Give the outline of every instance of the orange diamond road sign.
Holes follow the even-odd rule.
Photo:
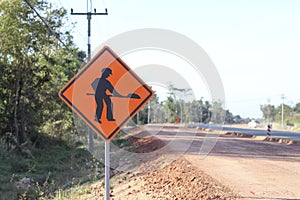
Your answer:
[[[59,97],[87,123],[103,140],[108,141],[112,140],[115,136],[144,105],[153,97],[154,93],[150,87],[128,66],[109,47],[105,46],[60,90]]]

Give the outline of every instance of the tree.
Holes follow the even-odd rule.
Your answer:
[[[13,132],[17,140],[17,148],[24,142],[30,142],[30,136],[48,129],[56,123],[61,128],[56,130],[57,131],[70,128],[70,126],[62,122],[63,119],[70,122],[71,116],[71,112],[66,112],[66,108],[62,104],[58,103],[57,93],[61,87],[75,72],[79,67],[85,55],[74,47],[70,33],[64,29],[63,24],[64,17],[67,12],[63,9],[52,9],[46,2],[36,0],[31,2],[35,9],[41,13],[60,39],[82,59],[78,60],[67,51],[59,42],[56,36],[52,34],[48,31],[46,26],[27,5],[24,1],[18,0],[4,0],[0,2],[0,56],[0,86],[1,90],[0,111],[0,133]]]
[[[164,112],[162,103],[159,102],[159,99],[156,92],[154,92],[154,96],[150,101],[150,122],[153,123],[164,123],[165,114]],[[148,108],[147,111],[148,113]]]
[[[211,104],[207,101],[205,101],[205,102],[202,109],[202,122],[207,123],[209,123],[211,118],[212,112],[211,114],[210,108],[211,110]]]
[[[296,104],[294,108],[294,112],[297,114],[300,114],[300,102]]]
[[[289,121],[292,117],[293,113],[293,109],[288,105],[284,104],[283,105],[284,116],[283,116],[285,121]],[[276,115],[275,117],[277,121],[281,121],[282,117],[282,105],[280,105],[276,107],[275,111]]]
[[[220,124],[224,122],[225,118],[225,115],[226,113],[222,106],[221,102],[216,102],[218,101],[214,102],[213,102],[210,110],[211,112],[211,121],[214,123]]]
[[[234,116],[233,117],[233,121],[235,124],[239,124],[243,123],[243,120],[241,116],[240,115],[236,115]]]
[[[174,99],[170,96],[168,97],[167,98],[167,99],[164,104],[164,108],[166,115],[166,122],[173,123],[175,122],[176,112],[176,107]]]
[[[144,106],[139,112],[138,114],[134,116],[133,121],[136,122],[138,123],[136,124],[147,124],[148,122],[148,112],[150,111],[150,122],[153,123],[163,123],[164,121],[164,112],[163,107],[161,103],[159,103],[159,99],[156,93],[157,92],[154,92],[154,96],[150,101],[150,109],[149,111],[148,105],[149,107],[149,103]],[[139,118],[137,121],[137,117]]]
[[[204,107],[203,104],[202,100],[193,100],[188,106],[188,110],[187,114],[190,121],[191,122],[197,123],[202,122],[203,116]]]
[[[275,120],[276,112],[275,106],[270,104],[266,104],[268,105],[261,105],[261,107],[260,108],[263,113],[263,116],[266,121],[271,122]]]
[[[225,113],[225,123],[229,124],[233,124],[234,122],[234,117],[232,113],[228,110],[226,110]]]

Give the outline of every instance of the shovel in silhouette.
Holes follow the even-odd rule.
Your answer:
[[[134,93],[132,93],[128,94],[125,98],[138,99],[140,99],[140,96],[139,95]]]
[[[134,93],[131,93],[126,96],[117,96],[109,95],[107,96],[113,97],[124,98],[139,99],[140,99],[140,96],[139,95]],[[95,96],[95,94],[93,93],[86,93],[86,95],[91,96]]]

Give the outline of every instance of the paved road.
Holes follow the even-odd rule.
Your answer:
[[[247,134],[251,134],[259,136],[266,136],[266,130],[257,129],[253,129],[247,128],[249,129],[243,128],[239,128],[224,126],[223,127],[214,125],[204,124],[192,124],[188,127],[197,127],[208,128],[217,130],[221,130],[231,132],[238,132]],[[295,132],[283,131],[272,130],[271,135],[272,136],[274,137],[287,138],[295,140],[300,140],[300,134],[299,132]]]

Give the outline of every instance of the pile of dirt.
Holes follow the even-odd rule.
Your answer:
[[[233,192],[211,177],[207,175],[200,171],[185,159],[182,158],[178,160],[160,170],[146,174],[141,178],[145,184],[144,188],[152,199],[217,199],[236,199],[238,195]]]
[[[226,132],[225,135],[230,136],[235,136],[245,138],[252,138],[256,140],[259,140],[271,142],[276,142],[282,144],[296,145],[300,145],[300,141],[295,140],[286,138],[275,137],[269,136],[259,136],[251,134],[242,133],[238,132]]]
[[[225,135],[230,136],[234,136],[248,138],[255,138],[255,135],[251,134],[247,134],[238,132],[226,132]]]
[[[222,184],[194,166],[183,157],[178,159],[173,162],[168,162],[167,159],[172,157],[172,155],[158,155],[140,166],[138,171],[132,172],[126,172],[118,174],[111,179],[111,200],[124,199],[130,200],[137,199],[149,200],[158,199],[162,200],[167,199],[192,199],[197,200],[201,199],[210,200],[214,199],[225,200],[237,199],[238,195]],[[152,152],[165,146],[166,143],[154,136],[139,137],[131,136],[129,141],[134,145],[136,153],[145,153]],[[100,181],[90,186],[90,194],[78,197],[78,199],[104,199],[104,182]]]
[[[141,138],[132,136],[128,139],[133,143],[135,151],[134,149],[135,154],[136,153],[149,153],[157,150],[165,146],[165,143],[157,138],[158,137],[153,136],[143,137]]]
[[[147,200],[157,199],[162,200],[172,199],[177,200],[181,199],[196,200],[210,200],[214,199],[221,200],[229,200],[238,199],[239,196],[228,188],[224,186],[219,182],[196,168],[184,158],[180,158],[180,159],[161,169],[143,174],[138,174],[127,172],[122,175],[118,178],[113,179],[113,182],[110,194],[112,200],[119,200],[123,199],[132,200],[140,199]],[[104,182],[102,181],[94,184],[90,187],[91,193],[86,196],[81,196],[77,199],[104,199]]]

